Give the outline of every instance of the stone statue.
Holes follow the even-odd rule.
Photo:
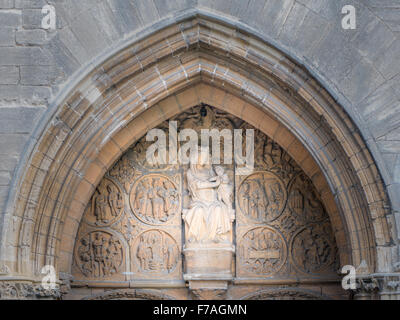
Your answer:
[[[228,176],[225,172],[224,168],[221,166],[216,166],[215,169],[217,176],[216,178],[211,180],[212,181],[216,180],[215,181],[219,183],[218,189],[217,190],[218,200],[223,202],[228,208],[231,214],[231,218],[233,219],[234,218],[233,213],[233,209],[232,205],[233,199],[233,185],[232,185]]]
[[[216,176],[210,162],[210,157],[208,151],[204,148],[200,148],[198,155],[192,155],[190,162],[190,167],[187,173],[188,186],[191,198],[190,207],[184,214],[184,218],[187,228],[187,238],[189,243],[203,243],[212,242],[216,243],[229,242],[228,237],[231,230],[231,224],[233,217],[231,200],[227,199],[231,197],[232,187],[229,183],[227,175],[220,171],[221,176]],[[220,193],[220,198],[217,193]]]

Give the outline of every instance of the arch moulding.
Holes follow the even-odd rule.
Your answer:
[[[248,122],[272,138],[288,152],[312,180],[320,193],[333,225],[342,265],[366,263],[365,273],[391,271],[392,258],[390,254],[393,236],[386,216],[390,209],[383,182],[374,161],[359,132],[345,112],[305,69],[276,49],[254,36],[229,25],[203,16],[191,16],[155,32],[125,47],[96,66],[64,99],[38,138],[25,170],[18,182],[16,196],[10,200],[3,234],[1,256],[12,276],[39,279],[41,266],[54,265],[57,271],[69,273],[76,233],[86,205],[104,174],[132,143],[158,124],[191,107],[203,103],[222,109]]]

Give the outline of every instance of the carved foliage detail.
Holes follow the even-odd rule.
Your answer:
[[[130,159],[128,155],[124,155],[115,165],[109,172],[109,175],[120,181],[123,185],[126,191],[127,190],[128,191],[131,183],[132,183],[136,173],[136,170],[134,166],[134,162]]]

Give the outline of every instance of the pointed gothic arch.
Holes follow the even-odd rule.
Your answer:
[[[75,237],[85,207],[99,182],[109,168],[135,140],[148,130],[174,115],[202,102],[211,105],[240,117],[276,140],[300,165],[320,192],[334,228],[342,265],[347,264],[359,265],[364,260],[367,265],[366,273],[390,270],[390,247],[393,239],[386,216],[391,211],[382,180],[373,159],[358,130],[348,116],[323,87],[301,66],[284,54],[255,36],[234,26],[198,14],[181,20],[125,46],[99,63],[59,100],[53,114],[38,134],[24,172],[20,174],[16,194],[9,202],[2,242],[2,260],[17,275],[37,279],[42,266],[48,264],[55,265],[58,271],[69,273]]]

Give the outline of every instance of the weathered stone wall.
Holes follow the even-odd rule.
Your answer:
[[[37,138],[50,115],[57,107],[57,96],[68,92],[80,78],[93,68],[101,57],[115,50],[129,38],[133,39],[141,36],[144,30],[160,28],[181,15],[201,11],[238,25],[270,42],[304,65],[325,87],[349,114],[360,130],[375,159],[388,190],[394,214],[398,218],[397,228],[400,235],[400,127],[399,103],[400,99],[400,3],[396,0],[268,0],[92,0],[0,0],[0,212],[5,211],[7,200],[13,200],[16,183]],[[57,16],[57,31],[41,30],[42,8],[47,3],[55,5]],[[357,8],[357,30],[343,30],[341,26],[341,8],[348,3]]]

